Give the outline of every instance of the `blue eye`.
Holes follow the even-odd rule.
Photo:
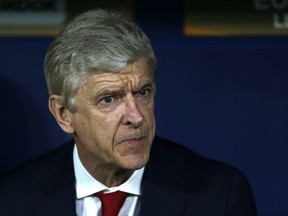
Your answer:
[[[115,103],[117,100],[114,96],[105,96],[107,97],[103,97],[98,103],[99,105],[107,107],[105,106],[109,106]]]
[[[107,111],[112,109],[116,107],[121,102],[121,98],[120,98],[116,95],[110,95],[108,96],[104,96],[99,100],[98,101],[96,104],[96,105],[98,108],[98,109]]]
[[[143,89],[141,90],[137,93],[141,96],[145,96],[149,94],[150,93],[150,89]]]
[[[106,97],[101,100],[102,101],[107,104],[114,102],[113,101],[113,97],[109,96],[110,97]]]
[[[147,89],[143,89],[138,93],[143,96],[148,94],[149,92],[149,90]]]
[[[142,90],[137,93],[142,96],[146,95],[146,93],[147,93],[145,89]]]

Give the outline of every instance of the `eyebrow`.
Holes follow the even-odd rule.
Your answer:
[[[150,87],[151,88],[154,90],[154,86],[152,82],[151,81],[147,81],[145,82],[133,91],[134,92],[135,91],[136,92],[144,88]]]
[[[123,93],[124,91],[123,85],[122,87],[118,88],[112,87],[108,88],[110,87],[105,87],[97,92],[96,95],[97,96],[115,95],[118,95]]]
[[[105,89],[102,89],[96,92],[93,92],[93,95],[88,96],[87,99],[93,103],[95,103],[96,100],[97,102],[101,99],[105,97],[112,96],[118,96],[124,94],[123,88],[118,89],[114,88],[116,89],[110,89],[106,87],[103,88]]]
[[[108,96],[123,95],[125,94],[125,87],[123,86],[119,87],[111,86],[106,86],[96,92],[94,92],[94,96],[90,99],[95,98]],[[153,83],[150,80],[148,81],[143,82],[143,84],[133,90],[132,89],[132,93],[138,92],[139,91],[144,88],[150,87],[154,92],[155,88],[155,87]]]

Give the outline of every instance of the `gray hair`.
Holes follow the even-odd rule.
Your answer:
[[[138,25],[126,19],[120,13],[108,11],[101,9],[84,12],[77,17],[58,35],[49,48],[45,58],[44,68],[49,94],[54,94],[61,95],[63,100],[61,101],[71,112],[76,112],[75,94],[80,85],[85,81],[89,74],[101,71],[119,72],[129,64],[134,62],[142,58],[146,59],[154,82],[155,83],[154,73],[156,66],[156,59],[149,40],[145,34]]]

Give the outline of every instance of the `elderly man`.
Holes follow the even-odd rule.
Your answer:
[[[1,180],[0,187],[0,214],[10,216],[38,216],[77,215],[81,216],[104,215],[145,215],[149,216],[170,215],[205,215],[210,216],[231,215],[255,216],[256,212],[252,193],[248,182],[241,172],[225,164],[207,159],[179,145],[155,136],[154,97],[156,91],[154,75],[156,60],[148,38],[136,24],[127,20],[117,13],[103,10],[94,10],[81,14],[64,29],[51,45],[45,59],[45,72],[49,93],[49,109],[64,132],[73,135],[72,141],[26,164]]]

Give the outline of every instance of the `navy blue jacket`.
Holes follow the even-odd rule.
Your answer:
[[[225,216],[257,216],[253,195],[249,184],[242,172],[226,164],[205,158],[190,150],[177,144],[158,137],[155,137],[152,147],[150,158],[145,170],[142,182],[141,215],[148,216]],[[74,140],[28,163],[0,180],[0,214],[10,216],[69,216],[76,215],[75,210],[75,190],[74,183],[75,179],[73,167],[73,150]]]

